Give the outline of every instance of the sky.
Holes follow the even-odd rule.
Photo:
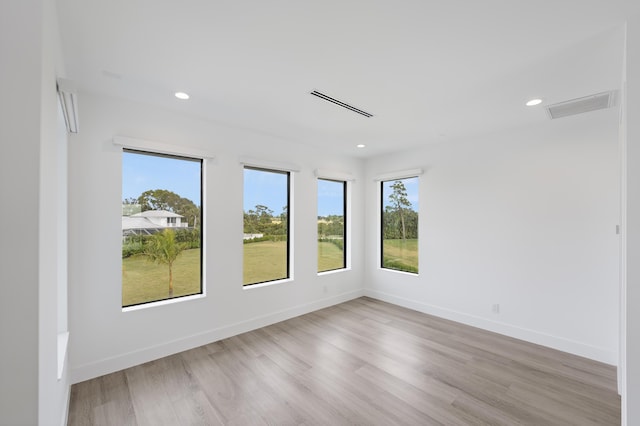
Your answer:
[[[318,179],[318,216],[339,215],[344,215],[344,182],[339,182],[321,179]]]
[[[244,188],[243,199],[244,211],[255,210],[255,205],[263,205],[272,210],[274,215],[277,216],[283,212],[283,207],[287,205],[287,173],[282,173],[259,170],[244,168]]]
[[[268,171],[249,169],[245,169],[244,174],[244,211],[255,209],[255,205],[264,205],[268,207],[273,211],[275,215],[279,215],[283,211],[282,207],[286,205],[287,175],[284,173],[276,173]],[[343,183],[318,179],[318,216],[343,215]]]
[[[123,177],[122,198],[136,198],[147,190],[164,189],[171,191],[200,205],[200,162],[152,155],[123,152]],[[253,210],[258,203],[272,209],[275,215],[280,215],[287,202],[287,175],[283,173],[276,173],[262,170],[244,169],[244,211]],[[318,178],[318,216],[343,215],[343,183]],[[414,210],[418,211],[418,178],[402,179],[407,190],[408,198]],[[394,181],[383,182],[385,195],[391,194],[390,187]],[[383,206],[390,205],[387,196]]]
[[[123,152],[123,160],[122,199],[137,198],[144,192],[148,190],[163,189],[171,191],[194,202],[198,207],[201,203],[200,198],[200,182],[201,166],[200,162],[174,158],[127,152]]]

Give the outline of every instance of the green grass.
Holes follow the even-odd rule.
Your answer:
[[[148,261],[146,256],[136,255],[122,260],[122,305],[125,306],[167,299],[169,295],[169,274],[167,265],[159,265]],[[176,260],[173,266],[174,290],[173,298],[200,293],[200,249],[184,250]]]
[[[399,239],[394,240],[383,240],[383,267],[408,272],[418,273],[418,239],[409,239],[405,240]]]
[[[318,242],[318,272],[320,272],[344,268],[344,259],[343,250],[338,247],[334,244],[330,242]]]
[[[287,278],[287,241],[266,241],[261,242],[244,244],[243,269],[243,284],[245,285]]]

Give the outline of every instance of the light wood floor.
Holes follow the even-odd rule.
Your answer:
[[[69,420],[70,425],[289,425],[390,425],[401,424],[424,425],[620,425],[620,400],[616,392],[615,368],[610,366],[423,314],[368,298],[355,300],[175,355],[74,385],[72,390]]]

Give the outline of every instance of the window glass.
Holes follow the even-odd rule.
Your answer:
[[[318,272],[341,269],[346,267],[346,242],[345,238],[346,232],[346,182],[322,179],[318,179],[318,201],[317,224],[318,246]]]
[[[122,176],[122,303],[123,307],[202,293],[202,160],[125,149],[123,153]]]
[[[243,243],[243,286],[289,278],[289,182],[290,176],[288,172],[277,171],[248,167],[244,168],[244,205],[243,220],[244,224]]]
[[[385,268],[414,273],[418,273],[418,177],[407,178],[381,182],[381,204],[382,210],[381,219],[381,267]]]

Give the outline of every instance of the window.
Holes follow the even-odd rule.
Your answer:
[[[418,273],[418,176],[409,178],[381,181],[381,264],[382,268],[414,273]]]
[[[244,200],[243,271],[243,282],[244,286],[289,278],[289,202],[290,172],[277,171],[244,166]]]
[[[337,181],[325,179],[318,179],[318,201],[317,224],[318,248],[318,272],[323,272],[333,270],[346,268],[346,190],[347,184],[343,181]]]
[[[123,149],[122,200],[122,306],[125,307],[202,293],[202,160],[163,154]]]

